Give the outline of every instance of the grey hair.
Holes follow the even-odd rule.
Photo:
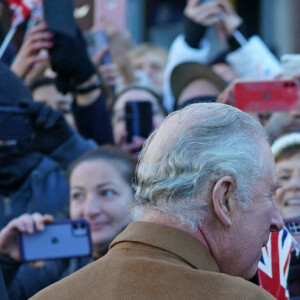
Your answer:
[[[215,103],[197,103],[189,106],[179,111],[174,112],[167,117],[160,128],[164,127],[172,122],[171,132],[162,138],[160,129],[156,130],[148,139],[144,146],[137,169],[136,199],[132,206],[133,219],[138,220],[150,208],[164,213],[169,217],[174,218],[192,230],[196,230],[207,214],[213,188],[219,179],[226,175],[230,175],[234,179],[236,187],[236,199],[242,209],[247,210],[251,201],[251,188],[255,181],[264,176],[264,166],[261,146],[263,141],[267,139],[264,129],[254,118],[235,108],[227,105]],[[158,147],[150,147],[159,139]]]

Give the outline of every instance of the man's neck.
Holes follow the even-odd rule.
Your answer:
[[[162,212],[157,210],[149,210],[143,215],[139,221],[148,222],[166,226],[174,228],[182,231],[188,234],[193,237],[197,240],[199,241],[199,243],[209,250],[210,250],[208,244],[204,235],[200,227],[198,226],[196,231],[192,230],[188,225],[184,224],[178,219],[177,218],[168,216]]]

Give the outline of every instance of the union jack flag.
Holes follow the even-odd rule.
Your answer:
[[[258,272],[259,282],[260,286],[266,290],[274,296],[278,300],[289,300],[289,294],[287,288],[287,280],[290,260],[290,256],[292,243],[292,239],[291,235],[285,227],[284,229],[279,232],[272,232],[270,235],[269,241],[262,251],[262,256],[258,265]]]
[[[28,18],[30,15],[31,10],[37,5],[41,3],[41,0],[7,0],[9,4],[10,8],[13,12],[12,22],[12,26],[16,26],[18,25]]]

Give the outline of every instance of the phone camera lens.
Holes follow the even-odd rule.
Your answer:
[[[85,228],[85,224],[83,223],[81,223],[80,226],[83,230]]]
[[[73,223],[72,226],[73,229],[77,229],[78,228],[78,224],[77,223]]]

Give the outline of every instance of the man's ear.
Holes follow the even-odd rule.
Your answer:
[[[214,211],[218,217],[220,221],[224,226],[229,227],[232,225],[232,201],[234,196],[235,184],[234,179],[230,176],[225,176],[220,179],[219,179],[214,188],[212,194],[212,198]]]

